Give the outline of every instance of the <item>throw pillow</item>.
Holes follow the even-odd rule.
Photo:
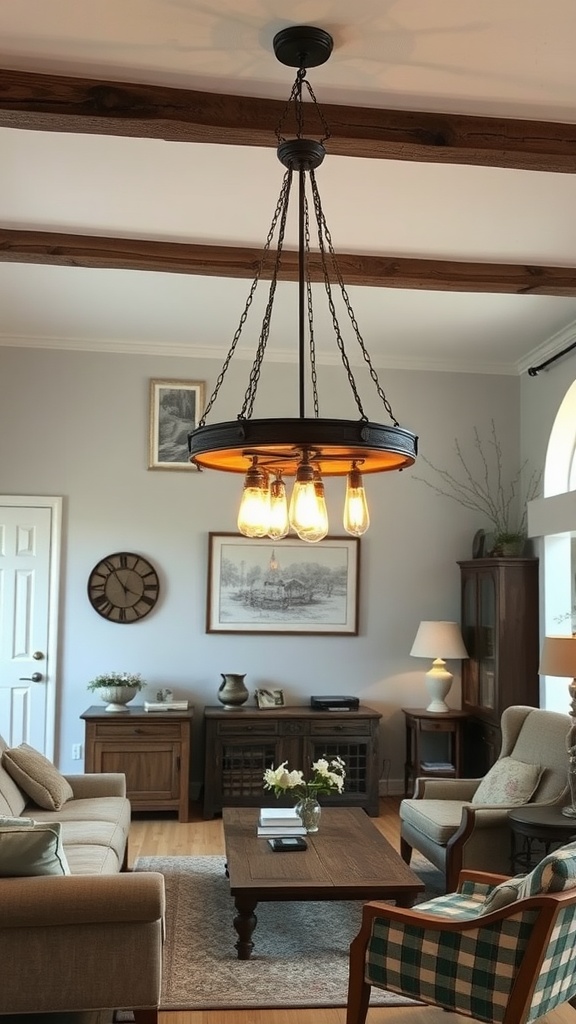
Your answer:
[[[541,766],[527,763],[508,757],[503,757],[495,762],[479,785],[472,799],[472,804],[516,806],[529,802],[537,787],[543,770]]]
[[[23,877],[45,875],[69,875],[70,871],[61,841],[61,823],[36,822],[33,826],[0,828],[0,877]]]
[[[549,854],[524,878],[519,898],[523,898],[549,892],[559,892],[576,888],[576,842],[560,848]]]
[[[24,742],[17,747],[6,749],[2,757],[2,764],[21,789],[40,807],[50,810],[59,810],[65,802],[73,797],[73,792],[69,783],[50,761],[39,752]]]
[[[16,828],[33,827],[35,823],[34,819],[28,818],[7,816],[5,815],[0,815],[0,829]]]
[[[524,876],[520,876],[507,879],[494,887],[487,895],[481,910],[479,916],[484,916],[492,912],[503,908],[517,901],[520,897],[521,888],[524,882]]]

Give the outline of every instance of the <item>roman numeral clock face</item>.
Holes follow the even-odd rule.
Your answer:
[[[159,580],[155,569],[146,559],[134,553],[118,552],[103,558],[91,571],[88,582],[88,597],[95,611],[109,621],[120,623],[130,623],[138,621],[147,616],[157,602],[159,595]]]

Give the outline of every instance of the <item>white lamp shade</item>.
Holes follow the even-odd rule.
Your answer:
[[[462,659],[469,657],[463,641],[459,624],[451,621],[421,621],[410,652],[410,656],[438,659]]]
[[[443,713],[449,710],[445,700],[453,680],[453,676],[446,668],[444,659],[460,659],[467,658],[468,654],[464,645],[459,624],[451,621],[421,621],[410,654],[414,656],[435,659],[432,668],[426,673],[425,680],[429,695],[430,702],[426,710],[432,713]]]
[[[544,675],[572,678],[576,677],[576,637],[563,635],[561,636],[545,636],[542,649],[539,672]]]

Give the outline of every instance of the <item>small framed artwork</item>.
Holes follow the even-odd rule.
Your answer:
[[[358,591],[360,550],[358,538],[327,537],[319,544],[309,544],[299,539],[287,538],[277,542],[266,539],[254,539],[232,534],[210,533],[209,538],[209,554],[207,600],[207,633],[261,633],[275,634],[358,635]]]
[[[485,554],[486,534],[484,530],[478,530],[475,534],[473,539],[472,554],[473,558],[483,558]]]
[[[197,471],[197,467],[189,461],[188,440],[188,433],[196,428],[204,407],[205,386],[203,382],[164,379],[151,379],[150,383],[149,398],[149,469]]]
[[[256,692],[256,698],[258,707],[262,709],[280,707],[284,706],[284,695],[282,689],[258,689]]]

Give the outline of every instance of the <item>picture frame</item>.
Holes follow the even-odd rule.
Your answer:
[[[205,382],[168,379],[151,379],[149,385],[149,439],[148,470],[179,470],[197,472],[199,468],[189,461],[189,455],[187,438],[188,432],[196,428],[205,405]]]
[[[284,706],[284,695],[282,689],[257,689],[255,693],[258,708],[262,709],[282,707]]]
[[[206,633],[280,634],[285,635],[358,635],[360,538],[328,537],[317,545],[289,537],[279,541],[248,538],[232,533],[209,533]]]

